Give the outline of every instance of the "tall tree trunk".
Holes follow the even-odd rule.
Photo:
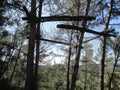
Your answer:
[[[79,62],[81,50],[82,48],[81,49],[82,45],[82,44],[84,36],[84,31],[82,31],[81,33],[80,31],[80,36],[81,34],[79,41],[78,49],[77,50],[77,54],[75,60],[75,64],[73,69],[74,69],[72,76],[71,85],[71,89],[69,90],[75,90],[76,82],[78,72],[79,66]],[[85,13],[84,17],[85,16],[89,15],[88,14],[89,9],[91,0],[87,0],[87,5]],[[84,29],[86,26],[86,22],[88,22],[83,20],[82,26],[83,26]]]
[[[101,73],[100,80],[101,78],[100,85],[100,90],[104,90],[104,75],[105,67],[105,63],[106,49],[106,40],[107,36],[103,36],[104,39],[103,44],[103,50],[101,62]],[[109,14],[108,15],[108,19],[105,25],[105,26],[104,30],[106,34],[107,32],[107,31],[109,24],[111,16],[113,5],[113,0],[111,0],[110,5]]]
[[[41,22],[38,22],[37,25],[36,40],[36,54],[35,67],[34,75],[35,83],[34,81],[35,87],[35,89],[33,90],[37,90],[38,86],[37,81],[38,83],[38,70],[39,62],[40,56],[39,58],[40,54],[40,36],[41,38],[40,31],[40,26]],[[39,3],[39,14],[38,16],[40,19],[42,11],[42,6],[43,0],[40,0]]]
[[[71,53],[71,47],[69,47],[69,54],[67,66],[67,89],[65,90],[69,90],[70,84],[70,76],[69,78],[70,70],[70,65]]]
[[[118,51],[117,55],[115,52],[115,61],[113,69],[111,74],[109,78],[108,86],[108,90],[111,90],[111,84],[114,77],[115,70],[117,63],[119,59],[118,60],[120,53]]]
[[[103,47],[102,46],[103,51],[102,49],[103,53],[102,54],[101,67],[101,77],[100,75],[101,81],[101,87],[100,85],[101,89],[99,90],[104,90],[104,74],[105,64],[105,60],[106,48],[106,36],[104,36]]]
[[[23,40],[22,42],[19,49],[17,56],[15,59],[15,66],[14,64],[13,70],[11,74],[10,81],[9,79],[9,83],[10,85],[13,79],[14,75],[17,65],[19,58],[21,50],[23,44]]]
[[[34,60],[34,50],[35,46],[36,32],[36,22],[34,20],[34,17],[36,17],[36,0],[31,0],[31,10],[30,17],[31,19],[32,17],[33,21],[32,20],[28,21],[30,22],[30,26],[29,39],[28,51],[27,60],[27,72],[26,76],[27,74],[26,79],[26,85],[25,90],[34,90],[34,85],[36,84],[33,84],[34,79],[33,74],[33,69],[34,71],[33,67],[34,63],[33,64]]]
[[[70,88],[69,89],[70,85],[70,76],[69,78],[70,72],[70,65],[71,55],[71,51],[72,49],[70,45],[69,48],[69,53],[67,65],[67,89],[65,90],[69,90]],[[70,31],[70,44],[72,40],[72,31]]]

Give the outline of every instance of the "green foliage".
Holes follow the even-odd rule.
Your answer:
[[[39,71],[40,78],[39,79],[40,83],[39,81],[39,89],[45,90],[49,90],[47,89],[52,90],[64,90],[65,88],[65,81],[66,83],[65,79],[65,75],[64,77],[65,71],[64,66],[62,65],[55,65],[51,66],[40,66]]]

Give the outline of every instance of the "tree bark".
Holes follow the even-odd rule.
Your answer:
[[[108,90],[111,90],[111,84],[114,77],[115,69],[117,65],[119,58],[118,60],[119,56],[120,53],[118,52],[119,53],[115,53],[115,61],[113,69],[111,74],[109,78],[108,86]]]
[[[19,49],[17,56],[15,59],[15,66],[14,64],[13,70],[11,74],[10,81],[9,79],[9,83],[10,85],[14,76],[15,71],[17,66],[20,54],[21,49],[23,44],[23,40],[22,42]]]
[[[104,38],[103,45],[103,50],[101,51],[103,51],[102,55],[101,64],[101,73],[100,80],[101,78],[100,85],[100,90],[104,90],[104,75],[105,67],[105,63],[106,49],[106,42],[107,36],[102,37]],[[111,0],[110,5],[110,7],[107,21],[105,25],[104,31],[107,32],[107,31],[109,24],[111,16],[113,4],[113,0]]]
[[[34,68],[33,70],[34,60],[34,50],[35,46],[36,32],[36,21],[35,23],[33,19],[33,22],[31,19],[30,23],[30,27],[29,38],[28,50],[27,61],[27,66],[26,81],[26,85],[25,90],[34,90],[34,85],[33,80],[34,82],[33,72]],[[36,0],[31,0],[31,10],[30,17],[32,18],[36,17]]]
[[[81,50],[82,48],[81,49],[84,36],[84,31],[81,31],[80,34],[81,35],[79,41],[78,49],[77,50],[77,54],[75,60],[75,64],[73,69],[74,69],[72,76],[71,85],[71,89],[69,90],[75,90],[76,85],[76,81],[79,67],[79,62]],[[87,0],[87,5],[85,13],[84,17],[85,16],[89,15],[88,14],[89,9],[91,1],[92,0]],[[84,29],[86,26],[87,20],[84,20],[83,18],[83,22],[82,25]]]
[[[37,25],[36,39],[36,55],[35,66],[34,75],[35,83],[34,81],[35,87],[35,89],[33,90],[37,90],[38,88],[38,82],[37,84],[38,80],[38,70],[39,66],[40,52],[40,37],[41,39],[40,30],[40,26],[41,22],[38,22]],[[41,0],[39,2],[39,13],[38,17],[40,18],[41,17],[42,9],[42,5],[43,1]]]
[[[70,72],[70,67],[71,55],[71,51],[72,49],[70,45],[69,48],[69,53],[67,65],[67,89],[65,90],[69,90],[70,88],[70,76],[69,78]],[[72,40],[72,31],[70,31],[70,44]]]
[[[101,83],[100,90],[104,90],[104,75],[105,65],[105,61],[106,49],[106,36],[104,36],[103,46],[102,51],[103,51],[102,55],[101,66],[101,77],[100,75]]]

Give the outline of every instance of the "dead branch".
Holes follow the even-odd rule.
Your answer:
[[[109,36],[110,37],[111,36],[116,37],[116,35],[110,34],[108,33],[113,32],[113,30],[105,32],[104,31],[100,32],[95,31],[90,29],[84,28],[79,27],[70,25],[59,24],[58,26],[57,24],[57,28],[71,29],[75,30],[84,31],[88,33],[96,34],[102,36]]]
[[[53,40],[42,38],[39,39],[45,41],[49,42],[61,44],[66,45],[70,45],[70,43],[69,43],[58,41]]]
[[[83,19],[87,21],[95,20],[95,17],[89,16],[45,16],[47,17],[43,17],[39,18],[40,17],[34,17],[35,21],[38,22],[44,22],[57,21],[82,21]],[[29,20],[27,21],[32,20],[34,19],[32,17],[28,18],[29,17],[24,17],[21,19],[25,20]]]

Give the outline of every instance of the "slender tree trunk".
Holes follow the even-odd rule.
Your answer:
[[[14,64],[13,70],[11,74],[10,81],[9,79],[9,84],[11,84],[13,78],[17,65],[19,59],[20,53],[22,46],[23,42],[22,42],[18,52],[17,58],[16,56],[15,61],[15,66]]]
[[[72,79],[71,82],[72,80],[71,85],[71,89],[69,90],[75,90],[76,82],[78,72],[79,66],[80,52],[81,54],[82,44],[84,36],[84,31],[82,31],[82,33],[81,31],[79,35],[81,35],[79,41],[78,49],[77,50],[77,54],[75,60],[75,64],[73,69],[74,69],[72,76]],[[84,17],[85,16],[89,15],[88,14],[89,9],[91,1],[92,0],[87,0],[87,5],[85,13]],[[83,20],[82,26],[83,26],[84,29],[86,26],[86,22],[88,22]]]
[[[111,84],[114,76],[115,68],[117,64],[118,60],[119,54],[119,52],[116,57],[116,51],[115,53],[115,62],[111,76],[109,77],[108,90],[111,90]],[[111,2],[109,14],[109,19],[108,22],[110,19],[113,6],[113,0],[111,0]]]
[[[102,55],[101,66],[101,77],[100,75],[101,81],[101,87],[100,85],[101,89],[99,90],[104,90],[104,74],[105,64],[105,60],[106,48],[106,36],[104,36],[103,46],[102,50],[103,48],[102,52],[103,51]]]
[[[12,56],[14,52],[16,43],[15,40],[17,31],[16,31],[14,36],[13,39],[14,37],[13,42],[13,48],[10,48],[8,51],[6,56],[5,57],[6,64],[4,65],[5,69],[3,71],[0,75],[0,80],[8,68],[10,63],[12,59]]]
[[[70,45],[69,50],[69,55],[68,60],[68,64],[67,71],[68,69],[67,74],[67,90],[70,90],[70,79],[69,75],[70,71],[70,63],[71,55],[71,51],[72,49]],[[76,0],[77,10],[77,16],[79,16],[80,4],[81,6],[80,1],[81,0]],[[72,41],[72,36],[73,32],[71,30],[70,34],[71,32],[70,39],[70,44]],[[77,40],[79,43],[79,34],[78,36],[79,32],[77,30]],[[77,20],[77,23],[76,21],[78,27],[79,23]],[[76,50],[77,52],[77,48],[76,46]]]
[[[35,46],[36,32],[36,23],[33,19],[33,22],[32,20],[28,21],[30,22],[30,26],[29,39],[28,51],[27,60],[27,72],[26,81],[26,85],[25,90],[34,90],[34,85],[36,85],[32,82],[34,81],[33,72],[34,69],[33,68],[34,62],[33,64],[34,60],[34,50]],[[36,0],[31,0],[31,9],[30,18],[34,19],[35,16],[36,18]]]
[[[82,33],[82,36],[79,42],[80,42],[79,45],[77,52],[77,54],[75,60],[75,64],[73,69],[74,69],[72,76],[72,79],[71,82],[72,80],[71,85],[71,90],[74,90],[75,89],[77,76],[79,67],[79,62],[81,50],[82,45],[81,45],[83,38],[84,35]]]
[[[71,55],[71,51],[72,49],[70,45],[69,48],[69,54],[67,66],[67,89],[65,90],[69,90],[70,88],[69,89],[70,85],[70,76],[69,78],[70,72],[70,65]],[[70,44],[72,40],[72,30],[70,33]]]
[[[115,53],[115,61],[113,69],[111,74],[109,78],[108,86],[108,90],[111,90],[111,84],[114,77],[115,70],[117,63],[119,59],[118,60],[119,56],[120,53],[118,52],[119,53]]]
[[[38,82],[37,84],[38,80],[38,72],[39,62],[40,56],[39,58],[40,54],[40,36],[41,38],[40,33],[40,26],[41,22],[38,22],[37,25],[36,39],[36,56],[35,65],[35,69],[34,73],[35,83],[34,82],[35,86],[35,90],[37,90],[38,86]],[[39,3],[39,13],[38,17],[40,18],[41,17],[42,9],[42,2],[44,1],[40,0]]]
[[[103,44],[103,50],[101,62],[101,73],[100,80],[101,78],[100,85],[100,90],[104,90],[104,75],[105,67],[105,63],[106,49],[106,42],[107,36],[103,36],[104,39]],[[108,15],[108,19],[105,25],[105,26],[104,30],[106,34],[108,28],[111,16],[113,4],[113,0],[111,0],[110,5],[109,14]]]
[[[70,64],[71,52],[71,47],[69,47],[69,54],[68,61],[67,65],[68,63],[67,68],[67,90],[69,90],[70,84],[70,76],[69,78],[70,70]]]

